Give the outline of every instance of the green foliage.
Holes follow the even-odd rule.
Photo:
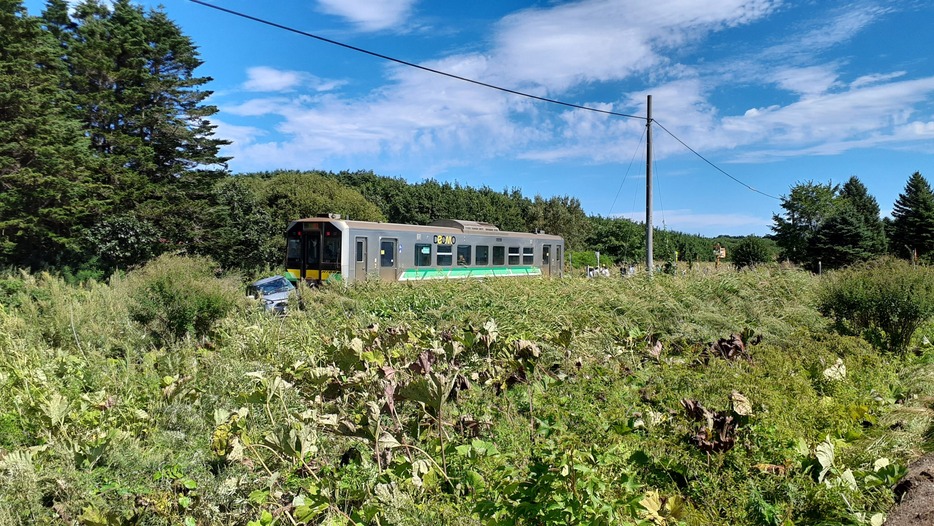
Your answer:
[[[829,269],[840,268],[868,260],[882,252],[884,248],[884,241],[880,236],[874,235],[856,213],[854,207],[844,204],[839,206],[837,211],[826,220],[815,233],[811,241],[809,248],[812,260],[818,262],[820,268]]]
[[[215,199],[217,204],[211,211],[210,218],[211,242],[204,252],[227,269],[238,269],[253,270],[273,265],[281,265],[284,256],[282,234],[287,226],[276,220],[274,211],[267,207],[255,184],[251,184],[250,179],[244,176],[238,176],[219,182],[215,189]]]
[[[41,20],[26,15],[19,2],[5,1],[0,8],[0,121],[0,180],[4,189],[0,201],[0,262],[33,268],[83,266],[92,258],[106,271],[144,262],[167,246],[199,253],[214,181],[225,176],[217,149],[226,142],[212,137],[214,127],[207,119],[218,110],[203,104],[210,92],[198,89],[210,79],[193,75],[200,62],[195,46],[160,9],[147,12],[125,0],[107,3],[90,0],[71,5],[61,0],[50,0]]]
[[[819,308],[823,314],[833,318],[841,330],[862,335],[879,348],[890,352],[899,354],[907,352],[912,337],[920,326],[934,315],[934,269],[924,266],[915,266],[901,260],[883,259],[832,274],[821,289],[819,297]]]
[[[127,269],[144,264],[160,251],[158,235],[155,228],[147,221],[139,219],[131,215],[118,215],[101,220],[88,230],[85,236],[86,253],[90,255],[86,261],[98,263],[108,274],[118,269]]]
[[[71,285],[53,275],[5,274],[0,320],[0,475],[0,520],[12,524],[135,524],[444,524],[477,526],[483,524],[859,524],[879,520],[892,503],[892,490],[928,429],[916,407],[932,395],[930,355],[918,360],[881,355],[862,339],[830,333],[812,305],[818,276],[764,266],[741,274],[722,267],[718,272],[620,279],[502,280],[332,286],[302,291],[304,308],[276,318],[256,309],[230,309],[211,326],[209,343],[173,335],[164,327],[155,340],[133,320],[140,298],[166,298],[149,292],[179,281],[178,298],[240,288],[213,274],[210,260],[163,256],[144,268],[113,276],[109,284]],[[746,342],[739,361],[711,351],[711,341]],[[164,317],[175,316],[174,305],[157,306],[147,305]]]
[[[886,248],[885,230],[879,215],[879,207],[874,197],[870,196],[865,186],[854,175],[842,187],[830,184],[800,183],[792,187],[790,194],[782,199],[782,206],[785,210],[784,215],[773,215],[775,239],[781,250],[780,257],[806,266],[812,270],[839,268],[871,259],[884,253]]]
[[[737,269],[749,267],[751,268],[763,263],[768,263],[774,261],[774,255],[770,249],[769,244],[760,237],[751,235],[744,238],[731,249],[730,258]]]
[[[216,263],[212,259],[201,257],[181,257],[165,255],[154,260],[129,276],[130,298],[130,314],[133,319],[144,326],[158,342],[170,342],[189,336],[204,338],[209,334],[214,325],[236,306],[243,296],[238,284],[230,279],[219,280],[215,278]]]
[[[902,257],[910,258],[919,257],[929,259],[934,251],[934,194],[928,182],[919,172],[915,172],[908,180],[904,192],[900,194],[893,207],[891,228],[892,232],[891,248],[893,253]]]
[[[0,1],[0,188],[0,262],[37,269],[50,263],[63,264],[73,262],[80,251],[79,241],[81,233],[99,214],[102,191],[95,177],[96,160],[92,158],[78,120],[69,115],[71,106],[70,91],[61,88],[67,73],[60,59],[61,50],[52,35],[42,29],[40,20],[27,14],[19,1]]]
[[[811,182],[799,183],[792,187],[788,195],[783,197],[781,206],[786,211],[781,215],[773,215],[775,239],[781,251],[780,257],[796,263],[809,263],[809,246],[812,237],[826,219],[833,213],[835,199],[840,186],[829,183],[822,184]]]

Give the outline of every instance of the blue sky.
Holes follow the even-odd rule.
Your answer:
[[[645,116],[646,95],[652,94],[653,119],[721,169],[763,193],[781,197],[798,181],[844,182],[854,174],[865,183],[886,215],[911,174],[917,170],[934,181],[934,3],[927,0],[661,0],[497,1],[353,0],[213,1],[216,5],[406,61],[534,95],[625,114]],[[169,0],[164,10],[198,44],[204,64],[196,73],[211,77],[218,136],[234,141],[223,153],[235,157],[229,166],[236,173],[280,169],[367,170],[416,182],[429,178],[498,189],[518,187],[528,196],[576,196],[589,214],[645,219],[645,121],[601,114],[532,100],[413,69],[237,17],[184,0]],[[730,180],[656,125],[653,129],[656,226],[703,235],[767,233],[780,202]],[[41,12],[41,0],[25,3],[34,14]]]

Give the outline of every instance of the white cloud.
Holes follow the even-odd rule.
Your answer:
[[[577,83],[625,79],[632,75],[670,62],[662,53],[690,43],[717,29],[751,22],[767,15],[782,3],[777,0],[722,0],[714,2],[699,2],[692,0],[658,0],[654,2],[606,0],[588,0],[551,7],[524,10],[503,19],[497,30],[495,59],[504,74],[520,85],[543,85],[551,92],[560,92]]]
[[[307,72],[288,70],[282,70],[265,66],[250,67],[246,71],[248,79],[243,85],[243,90],[259,92],[287,92],[302,88],[319,92],[330,91],[345,84],[341,81],[331,80],[323,80]]]
[[[850,84],[850,88],[854,89],[869,85],[882,83],[902,77],[906,75],[906,71],[900,71],[887,74],[872,74],[859,77]]]
[[[264,136],[267,132],[263,129],[251,126],[234,125],[222,120],[216,119],[212,119],[212,124],[216,125],[215,136],[230,141],[238,148],[252,143],[258,138]]]
[[[361,30],[366,31],[377,31],[399,26],[404,23],[416,0],[318,0],[318,5],[322,11],[345,18]]]
[[[761,108],[747,113],[741,117],[730,117],[723,120],[724,131],[735,135],[742,143],[751,144],[767,141],[770,145],[786,147],[798,153],[838,153],[847,149],[890,143],[895,128],[907,125],[911,112],[905,110],[934,96],[934,76],[920,79],[874,85],[838,93],[831,93],[802,100],[780,107]]]
[[[832,67],[824,66],[801,67],[791,67],[779,69],[773,75],[774,81],[783,89],[808,97],[822,94],[827,92],[837,84],[837,74]]]

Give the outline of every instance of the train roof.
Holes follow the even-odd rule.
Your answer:
[[[444,219],[437,220],[428,225],[417,225],[383,222],[373,222],[342,219],[338,216],[332,215],[326,216],[298,219],[290,224],[289,229],[296,223],[319,222],[339,222],[355,229],[373,230],[386,229],[416,232],[423,232],[427,230],[434,232],[444,232],[487,235],[516,236],[529,236],[550,239],[564,239],[560,236],[549,234],[540,234],[521,232],[502,231],[494,225],[490,223],[466,220]]]

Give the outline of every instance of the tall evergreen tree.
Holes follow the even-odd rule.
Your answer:
[[[928,182],[919,172],[915,172],[908,180],[904,192],[900,194],[894,205],[892,215],[892,236],[891,249],[893,253],[902,256],[911,256],[916,252],[919,257],[929,258],[934,255],[934,194]]]
[[[868,193],[868,189],[856,176],[852,176],[841,188],[839,198],[842,202],[840,209],[835,215],[844,214],[852,214],[857,223],[860,239],[853,241],[853,249],[855,253],[863,253],[856,261],[858,261],[885,254],[887,241],[884,224],[880,216],[880,208],[875,198]],[[843,220],[836,220],[837,225],[843,225],[849,221]]]
[[[134,215],[155,226],[160,236],[174,248],[185,247],[198,252],[202,234],[198,211],[210,205],[214,183],[225,176],[224,158],[219,156],[219,148],[226,142],[213,137],[215,127],[208,120],[218,109],[203,102],[211,93],[200,88],[211,78],[194,76],[194,70],[202,64],[194,44],[161,10],[147,12],[125,0],[117,0],[110,6],[97,0],[87,0],[77,5],[70,17],[64,0],[49,0],[44,16],[50,31],[58,37],[70,75],[67,86],[74,94],[74,107],[91,141],[91,149],[105,162],[100,172],[101,180],[112,188],[115,208],[134,211]]]
[[[809,249],[811,264],[816,266],[818,261],[824,269],[839,268],[870,259],[881,252],[883,240],[881,236],[881,222],[876,218],[880,230],[875,230],[865,221],[857,207],[849,201],[843,200],[837,207],[835,212],[825,220],[815,233],[810,242]]]
[[[78,253],[81,233],[101,211],[101,189],[91,178],[93,162],[78,121],[70,118],[64,109],[70,106],[69,93],[60,89],[66,72],[60,60],[61,50],[54,38],[43,30],[39,19],[28,16],[19,0],[0,0],[0,191],[0,262],[35,268],[51,264],[69,262]]]

